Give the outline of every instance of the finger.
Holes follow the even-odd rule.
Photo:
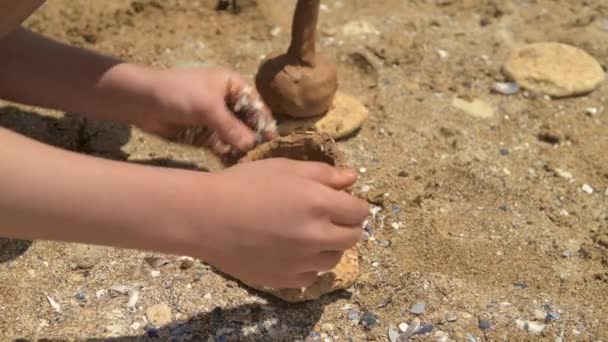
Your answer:
[[[256,139],[254,134],[242,121],[238,120],[230,110],[225,106],[220,106],[209,117],[209,125],[214,129],[221,140],[225,143],[234,146],[242,152],[246,152],[254,146],[256,142]]]
[[[303,161],[289,160],[285,160],[283,163],[287,169],[286,172],[317,182],[334,189],[338,190],[342,190],[351,186],[356,182],[358,175],[353,169],[341,169],[322,162]]]
[[[286,282],[282,287],[286,289],[298,289],[303,287],[307,287],[315,283],[318,278],[318,272],[306,272],[295,275],[288,280]]]
[[[360,226],[369,215],[369,205],[366,201],[348,194],[348,193],[340,191],[331,191],[326,195],[325,200],[326,206],[328,210],[328,214],[333,224],[344,226]]]
[[[235,114],[239,120],[243,121],[247,126],[258,134],[262,140],[270,140],[278,135],[276,123],[269,108],[268,108],[255,88],[249,85],[240,78],[232,77],[228,82],[228,86],[227,105]]]
[[[342,251],[323,251],[311,262],[310,271],[319,272],[326,272],[330,271],[335,268],[335,267],[340,261],[342,259],[343,253]]]
[[[363,231],[361,225],[349,226],[334,225],[334,226],[327,229],[323,232],[323,237],[320,239],[319,246],[323,251],[329,251],[326,253],[334,253],[339,251],[342,252],[355,246],[361,239]]]

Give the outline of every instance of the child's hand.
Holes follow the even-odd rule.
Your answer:
[[[194,198],[187,202],[184,218],[191,224],[193,249],[189,254],[200,257],[224,272],[250,284],[280,288],[297,288],[310,285],[316,278],[317,273],[333,269],[340,259],[344,251],[357,243],[362,233],[361,224],[368,215],[369,209],[366,202],[341,191],[356,182],[356,172],[337,169],[322,163],[304,162],[282,159],[269,159],[239,165],[215,175],[208,193],[203,189],[198,200]],[[213,202],[210,208],[202,209],[202,203]],[[200,213],[207,211],[206,215],[200,218]]]
[[[271,113],[253,87],[234,71],[222,68],[203,68],[201,69],[178,69],[155,71],[151,81],[157,110],[150,113],[142,123],[141,128],[169,139],[210,148],[219,155],[229,153],[232,147],[244,152],[255,146],[256,142],[267,140],[276,135],[276,125]]]

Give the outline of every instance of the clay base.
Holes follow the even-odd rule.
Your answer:
[[[337,167],[346,167],[345,156],[339,151],[333,139],[328,134],[308,133],[298,133],[274,139],[269,142],[260,145],[251,151],[237,163],[241,163],[276,157],[289,158],[299,160],[321,161]],[[351,287],[355,282],[359,274],[358,249],[354,247],[345,252],[339,264],[330,271],[319,275],[315,283],[308,287],[299,289],[274,289],[257,286],[253,284],[245,284],[252,288],[264,292],[291,303],[315,300],[327,294]]]
[[[278,118],[278,130],[280,135],[284,136],[294,132],[300,132],[313,131],[321,133],[325,133],[337,140],[348,136],[358,130],[367,120],[369,116],[369,111],[355,98],[342,92],[338,92],[335,97],[333,104],[329,111],[324,115],[308,119],[293,119],[284,117]]]

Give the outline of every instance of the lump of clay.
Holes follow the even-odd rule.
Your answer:
[[[237,162],[242,163],[271,158],[287,158],[301,160],[320,161],[338,167],[346,167],[345,158],[329,135],[312,133],[300,133],[274,139],[258,146]],[[338,265],[330,271],[320,274],[314,284],[306,288],[294,289],[275,289],[256,286],[255,284],[245,284],[255,289],[270,294],[287,302],[301,302],[315,300],[327,294],[351,287],[355,282],[359,274],[358,249],[354,247],[345,252]]]
[[[536,43],[521,47],[513,52],[505,63],[503,70],[507,76],[528,90],[558,98],[586,94],[596,89],[604,79],[605,75],[601,66],[594,58],[585,51],[569,45],[558,43]]]
[[[287,53],[273,53],[266,59],[262,63],[256,77],[256,86],[266,104],[270,107],[273,114],[282,115],[294,118],[307,118],[321,115],[327,112],[332,104],[338,85],[336,66],[327,59],[315,52],[316,28],[319,14],[320,0],[298,0],[293,20],[292,31],[292,41]]]

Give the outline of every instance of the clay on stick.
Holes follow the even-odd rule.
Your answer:
[[[273,114],[296,118],[306,118],[323,115],[330,109],[338,88],[337,70],[335,64],[321,55],[316,53],[316,30],[319,14],[320,0],[298,0],[293,19],[292,30],[292,40],[287,53],[275,52],[263,61],[256,76],[256,86],[262,97],[271,110]]]

